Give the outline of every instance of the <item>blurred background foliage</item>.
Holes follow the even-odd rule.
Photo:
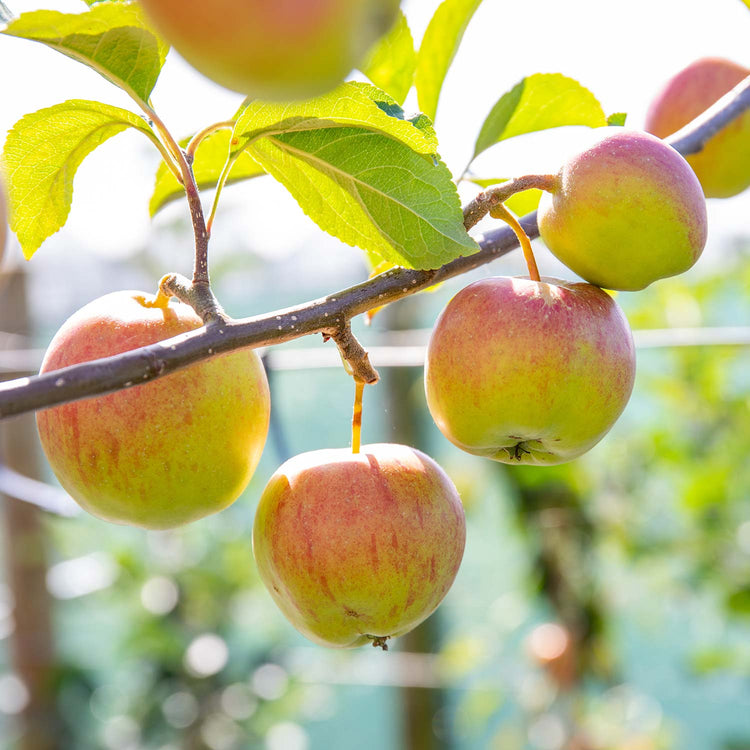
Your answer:
[[[256,575],[250,540],[255,505],[268,476],[286,458],[303,450],[348,445],[353,387],[342,367],[309,367],[309,350],[327,350],[322,341],[307,339],[277,347],[287,365],[276,368],[272,351],[268,360],[274,412],[272,429],[260,468],[243,497],[225,512],[181,529],[159,533],[113,526],[83,514],[69,518],[36,511],[24,503],[5,499],[6,571],[0,591],[0,748],[95,750],[315,750],[319,748],[480,750],[746,750],[750,749],[750,350],[747,345],[684,345],[677,335],[654,345],[648,330],[740,326],[750,320],[750,240],[740,236],[703,267],[635,294],[617,296],[639,337],[638,376],[632,401],[608,438],[575,463],[553,468],[509,467],[463,454],[441,438],[426,409],[419,366],[381,367],[382,382],[365,393],[364,442],[393,441],[414,444],[438,459],[459,487],[468,515],[466,556],[454,586],[435,615],[389,650],[330,651],[305,642],[277,611]],[[218,249],[213,272],[218,295],[234,316],[258,313],[318,296],[361,279],[366,270],[356,254],[324,238],[325,253],[306,248],[276,261],[262,262],[251,253]],[[56,254],[35,266],[28,282],[32,345],[42,348],[62,319],[92,297],[122,286],[149,288],[161,274],[147,247],[134,259],[108,260]],[[366,346],[423,340],[449,296],[478,275],[523,272],[515,253],[486,269],[385,309],[368,328],[356,320],[357,331]],[[187,227],[162,223],[155,236],[166,266],[180,251]],[[39,518],[21,539],[11,509],[21,505]],[[21,677],[30,653],[40,681],[32,688]],[[20,419],[5,425],[6,444],[19,441]],[[13,574],[20,564],[37,570],[36,585]],[[554,261],[540,248],[540,265],[549,269]]]

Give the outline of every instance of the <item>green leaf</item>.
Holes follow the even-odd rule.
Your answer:
[[[505,201],[505,204],[516,216],[521,217],[537,210],[543,191],[539,189],[533,188],[515,194]]]
[[[693,654],[690,658],[690,667],[697,673],[702,676],[721,670],[730,670],[737,662],[737,654],[733,653],[731,649],[716,646],[702,649]]]
[[[703,512],[708,509],[720,506],[727,498],[727,486],[732,477],[731,468],[719,459],[709,459],[694,468],[686,478],[686,483],[682,495],[682,501],[687,508],[694,511]]]
[[[221,130],[204,139],[197,148],[193,165],[193,170],[199,189],[215,189],[230,154],[231,130]],[[183,186],[175,177],[163,161],[157,170],[154,190],[149,203],[150,213],[152,217],[167,204],[185,194]],[[252,158],[247,151],[238,154],[226,184],[238,182],[265,174],[264,170]],[[180,145],[186,146],[190,139],[185,139]]]
[[[523,79],[497,101],[482,126],[475,147],[474,157],[499,141],[523,134],[556,127],[574,125],[593,127],[606,126],[607,120],[600,104],[591,92],[576,81],[560,74],[534,74]]]
[[[473,15],[481,3],[481,0],[444,0],[436,11],[424,34],[417,57],[416,84],[419,106],[422,112],[434,121],[442,86],[450,66],[458,49],[466,29]]]
[[[372,49],[361,67],[362,72],[379,88],[389,93],[399,104],[403,103],[413,83],[417,60],[413,38],[404,13],[400,12],[399,17],[389,33],[382,38]]]
[[[39,42],[87,65],[121,88],[142,105],[147,102],[166,58],[168,47],[149,27],[144,13],[138,4],[118,2],[99,2],[86,12],[75,14],[44,10],[24,13],[8,25],[2,33]]]
[[[404,112],[394,99],[379,89],[366,83],[346,82],[325,95],[307,101],[288,103],[272,103],[253,100],[244,104],[237,114],[234,132],[234,151],[242,150],[251,142],[263,136],[309,130],[317,130],[328,127],[355,126],[386,134],[408,146],[413,150],[425,154],[434,154],[437,150],[437,140],[430,121],[422,115],[412,120],[405,119]]]
[[[479,248],[465,230],[459,198],[449,170],[435,158],[417,153],[403,143],[385,134],[363,128],[347,127],[325,128],[303,132],[291,132],[261,139],[251,145],[251,154],[266,171],[284,184],[306,213],[323,229],[348,244],[357,246],[394,264],[418,268],[435,268],[456,257],[473,253]]]
[[[627,113],[613,113],[607,117],[607,125],[610,126],[621,127],[625,125],[627,117]]]
[[[72,202],[74,177],[77,169],[87,155],[111,137],[129,127],[139,130],[155,141],[153,132],[142,118],[126,110],[97,102],[80,100],[71,100],[25,116],[8,132],[3,155],[3,164],[8,184],[8,193],[11,209],[11,228],[15,233],[26,258],[30,258],[46,239],[60,229],[67,219]]]
[[[726,599],[726,606],[729,611],[737,616],[746,617],[750,617],[750,587],[743,587],[732,592]]]

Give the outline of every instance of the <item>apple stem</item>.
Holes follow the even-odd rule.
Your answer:
[[[357,455],[360,451],[361,443],[362,411],[362,404],[365,382],[355,378],[355,396],[352,423],[352,453]]]
[[[169,300],[172,294],[163,290],[160,286],[154,298],[150,300],[142,295],[137,295],[135,299],[144,307],[149,308],[167,309],[169,304]]]
[[[526,233],[521,225],[518,221],[503,204],[499,204],[491,209],[490,213],[492,217],[501,219],[509,225],[517,237],[522,249],[529,273],[529,278],[534,281],[540,282],[540,277],[530,241]]]

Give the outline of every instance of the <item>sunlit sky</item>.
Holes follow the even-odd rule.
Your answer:
[[[483,119],[497,99],[524,76],[538,72],[560,72],[577,79],[597,96],[607,113],[627,111],[630,126],[639,127],[650,99],[666,78],[698,57],[713,55],[728,57],[750,67],[750,13],[740,0],[633,0],[625,4],[596,0],[523,0],[485,0],[470,25],[444,87],[436,123],[443,158],[455,173],[465,166]],[[146,207],[159,157],[145,138],[134,132],[116,136],[85,161],[76,178],[73,210],[65,228],[42,247],[42,256],[70,243],[95,253],[123,255],[147,243],[152,228]],[[0,114],[0,132],[5,133],[22,115],[70,98],[95,99],[133,109],[132,100],[91,70],[41,45],[2,36],[0,54],[4,96]],[[172,52],[152,97],[157,111],[178,137],[233,114],[242,97],[206,81]],[[280,187],[265,177],[261,185],[227,189],[223,207],[232,222],[244,222],[238,231],[252,233],[268,254],[283,252],[286,236],[313,237],[318,231]],[[592,135],[582,129],[564,129],[515,139],[490,149],[474,167],[479,174],[507,176],[543,170],[556,171],[565,154],[579,149]],[[713,237],[741,231],[748,215],[746,194],[733,200],[709,202]],[[403,6],[418,41],[438,1],[434,0],[405,0]],[[15,14],[44,7],[74,12],[86,9],[81,0],[8,0]],[[185,207],[173,206],[156,221],[172,221]],[[405,109],[416,109],[416,101],[410,96]],[[214,233],[222,231],[221,208]]]

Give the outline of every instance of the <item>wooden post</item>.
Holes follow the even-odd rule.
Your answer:
[[[46,587],[47,560],[46,555],[46,538],[41,511],[37,507],[13,497],[4,496],[2,504],[5,528],[7,580],[14,596],[14,631],[11,637],[11,654],[13,670],[28,690],[28,702],[19,717],[21,738],[16,746],[19,750],[55,750],[59,748],[60,728],[53,689],[53,676],[55,659],[50,596]],[[29,477],[39,478],[38,459],[38,441],[33,413],[0,423],[0,460],[9,468]],[[26,301],[24,272],[14,269],[0,278],[0,331],[23,336],[29,336],[29,319]],[[2,378],[21,377],[29,372],[6,372]]]

